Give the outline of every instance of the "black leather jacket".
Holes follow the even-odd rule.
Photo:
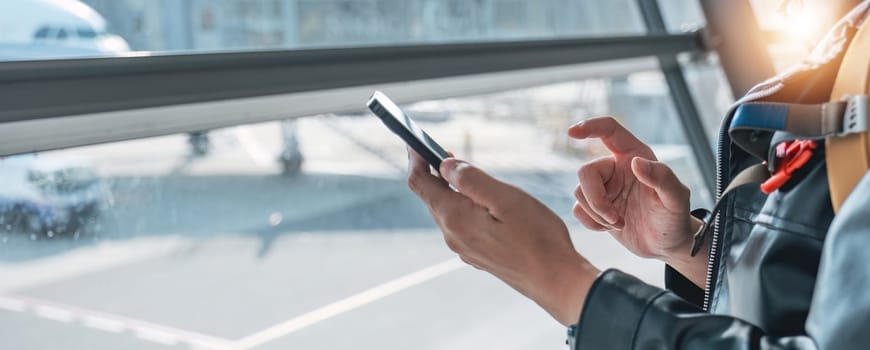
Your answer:
[[[576,330],[575,349],[870,349],[870,202],[870,174],[865,176],[834,217],[829,195],[823,147],[819,147],[809,162],[782,188],[767,197],[751,185],[729,195],[719,222],[719,235],[711,245],[711,256],[709,296],[670,268],[666,269],[666,291],[653,287],[617,270],[604,271],[591,288]],[[865,2],[842,21],[806,63],[753,89],[738,104],[752,100],[815,103],[826,102],[844,48],[842,30],[855,27],[867,17],[869,3]],[[744,168],[759,161],[732,144],[724,131],[720,136],[719,156],[720,181],[724,182]],[[774,139],[787,140],[790,135],[777,133]],[[722,125],[728,126],[732,112]]]

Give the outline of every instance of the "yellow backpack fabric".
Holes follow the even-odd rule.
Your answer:
[[[835,212],[839,211],[840,206],[845,200],[870,167],[870,139],[867,132],[839,136],[835,135],[826,138],[826,161],[831,199]],[[865,22],[853,38],[840,66],[830,97],[831,102],[839,101],[848,96],[867,95],[870,88],[870,25]],[[865,120],[844,120],[844,123],[868,123],[866,109],[862,111],[851,111],[853,115]],[[859,105],[851,105],[846,108],[864,108]]]

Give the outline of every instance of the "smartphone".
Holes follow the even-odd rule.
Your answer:
[[[380,91],[376,91],[367,103],[367,107],[394,133],[404,140],[406,144],[412,148],[430,164],[437,171],[440,167],[442,161],[449,157],[448,153],[437,143],[391,100],[384,94]]]

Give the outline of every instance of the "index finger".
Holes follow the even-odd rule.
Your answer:
[[[569,136],[576,139],[599,138],[611,152],[617,154],[634,154],[654,158],[654,154],[649,147],[638,139],[622,125],[612,117],[599,117],[586,120],[571,126],[568,131]]]
[[[420,197],[430,210],[434,212],[442,212],[444,208],[460,202],[464,198],[460,194],[451,189],[447,183],[441,178],[432,175],[429,164],[413,150],[409,148],[408,150],[410,167],[408,177],[408,184],[411,190]]]

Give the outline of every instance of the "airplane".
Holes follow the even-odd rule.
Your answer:
[[[0,4],[0,60],[30,60],[60,58],[118,56],[130,51],[128,43],[120,36],[107,32],[107,21],[92,8],[78,0],[2,0]]]

